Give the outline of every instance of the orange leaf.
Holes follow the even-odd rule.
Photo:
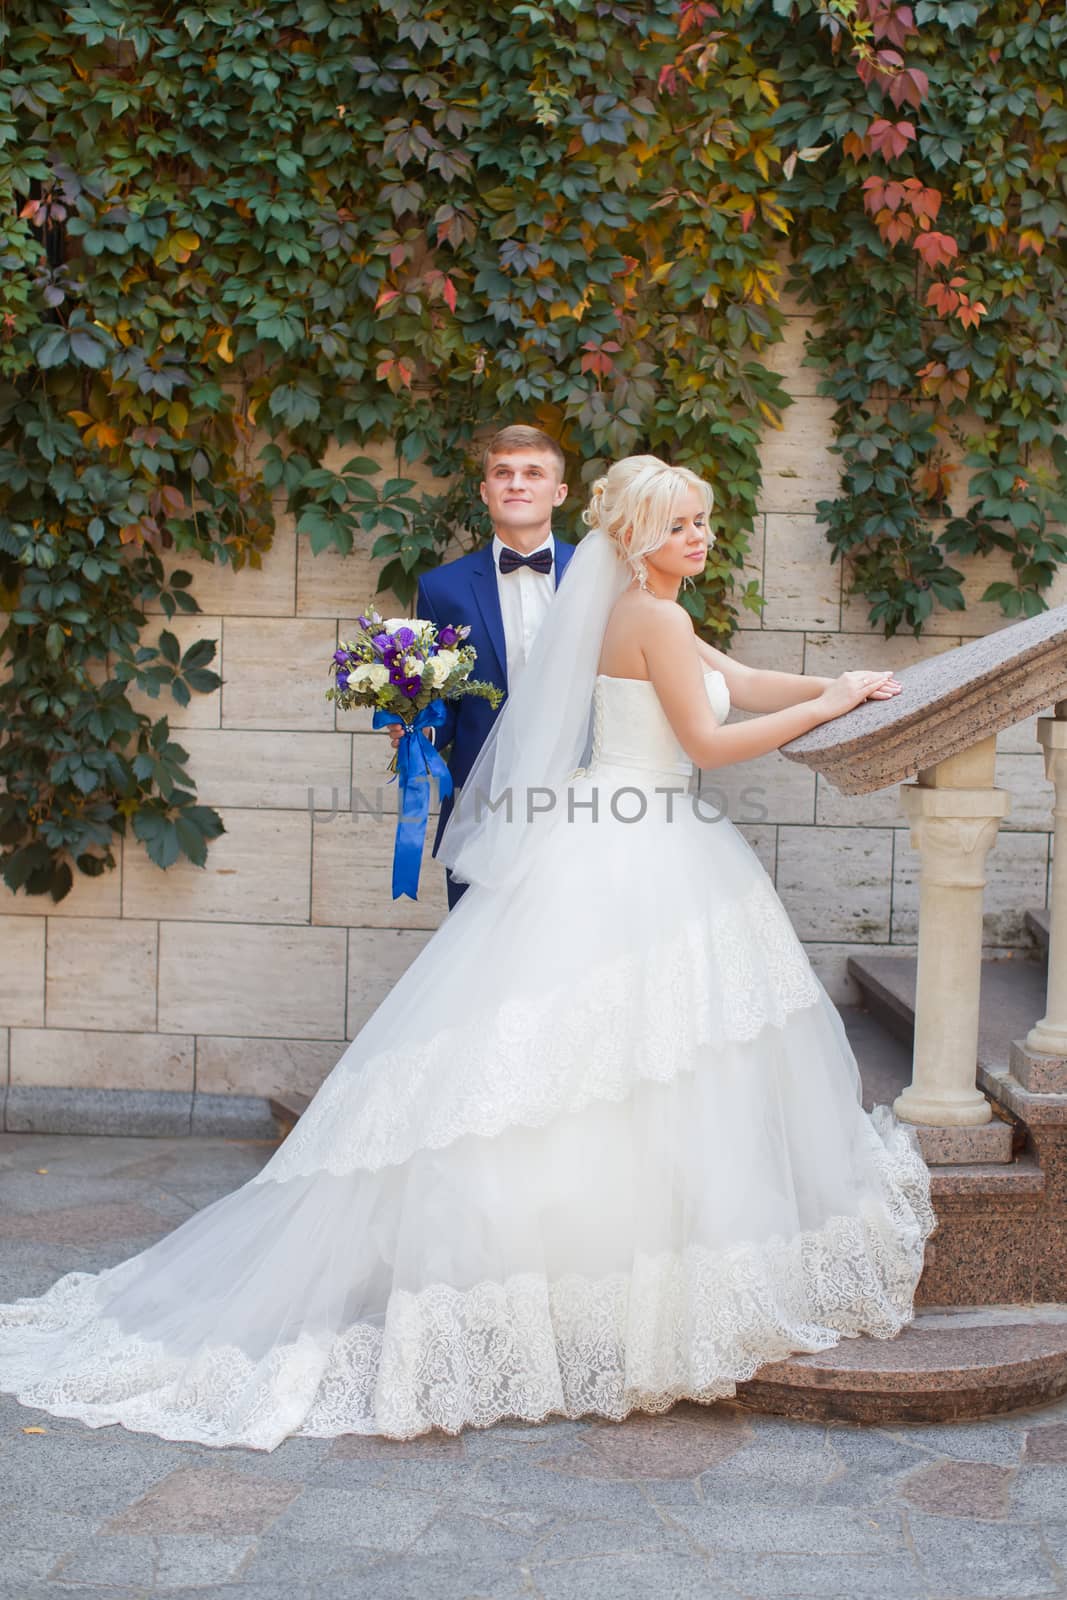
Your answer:
[[[959,249],[957,242],[952,236],[933,231],[918,234],[913,241],[913,246],[927,268],[932,271],[946,265],[958,255]]]

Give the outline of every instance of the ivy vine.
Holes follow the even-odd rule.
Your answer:
[[[202,805],[168,722],[133,709],[127,686],[184,700],[217,687],[211,640],[182,651],[167,620],[194,612],[197,562],[260,565],[280,499],[313,551],[349,551],[371,529],[383,584],[405,601],[463,524],[475,532],[479,442],[491,425],[533,419],[562,441],[580,484],[620,453],[656,449],[705,473],[716,487],[715,550],[689,605],[705,634],[724,642],[760,594],[740,577],[759,490],[759,437],[789,402],[765,355],[782,330],[780,249],[788,241],[820,322],[812,351],[835,398],[846,489],[820,512],[888,630],[928,614],[931,593],[954,602],[951,549],[1026,549],[1007,605],[1033,606],[1060,557],[1062,375],[1062,27],[1052,6],[895,5],[889,0],[664,0],[420,6],[412,0],[307,0],[250,8],[233,0],[166,8],[154,0],[91,0],[62,9],[30,0],[0,15],[0,599],[11,666],[0,688],[0,867],[9,886],[62,898],[78,870],[104,872],[127,825],[157,863],[203,859],[222,821]],[[971,510],[941,526],[948,475],[943,439],[963,429],[963,403],[977,416]],[[441,482],[428,494],[402,473],[381,483],[365,451],[385,439]]]
[[[917,635],[935,606],[964,609],[963,576],[952,557],[1005,551],[1011,576],[987,584],[980,596],[1011,617],[1035,614],[1067,553],[1067,107],[1067,15],[1057,3],[943,4],[920,0],[916,7],[873,5],[874,64],[864,75],[842,76],[825,47],[816,7],[792,6],[781,34],[781,71],[788,90],[774,121],[781,140],[823,143],[829,150],[816,178],[799,166],[788,189],[796,267],[791,285],[815,306],[817,330],[808,355],[824,374],[819,391],[832,397],[843,476],[840,495],[817,506],[836,557],[848,558],[851,591],[867,595],[870,619],[888,634],[907,626]],[[902,79],[902,49],[913,66]]]

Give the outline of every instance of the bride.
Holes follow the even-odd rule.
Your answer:
[[[0,1389],[54,1414],[213,1445],[272,1449],[291,1434],[369,1433],[399,1438],[510,1419],[624,1415],[730,1396],[765,1363],[862,1334],[891,1339],[910,1319],[934,1212],[916,1134],[884,1105],[863,1111],[857,1066],[838,1013],[813,971],[766,873],[740,832],[688,792],[693,763],[708,769],[758,755],[898,685],[888,672],[848,672],[829,682],[747,669],[699,640],[676,598],[682,578],[704,568],[711,489],[692,473],[640,455],[618,462],[593,488],[587,524],[522,676],[472,771],[438,854],[470,888],[340,1058],[297,1126],[254,1178],[136,1256],[97,1274],[70,1272],[43,1295],[0,1307]],[[766,714],[724,727],[733,692],[735,704]]]

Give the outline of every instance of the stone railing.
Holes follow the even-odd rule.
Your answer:
[[[815,769],[844,794],[864,794],[900,781],[900,799],[920,861],[920,900],[912,1082],[895,1101],[894,1110],[905,1121],[942,1127],[978,1126],[991,1120],[991,1106],[976,1084],[985,860],[1011,804],[1008,792],[995,786],[995,735],[1052,704],[1055,715],[1038,717],[1038,738],[1044,749],[1046,774],[1055,787],[1052,883],[1046,1014],[1012,1050],[1012,1072],[1025,1086],[1044,1091],[1067,1091],[1067,606],[1062,606],[920,662],[898,673],[903,690],[890,701],[870,701],[782,747],[785,756]]]

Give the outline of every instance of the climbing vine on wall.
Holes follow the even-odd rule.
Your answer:
[[[168,721],[133,709],[127,685],[183,700],[216,687],[211,640],[181,650],[167,620],[196,610],[196,563],[259,564],[280,502],[315,553],[375,532],[382,584],[406,600],[462,523],[472,527],[479,438],[502,421],[536,420],[565,444],[576,489],[618,454],[652,448],[704,471],[716,487],[715,550],[690,606],[707,636],[725,641],[758,594],[740,575],[759,488],[758,438],[789,403],[764,355],[779,335],[782,246],[792,240],[822,318],[814,352],[836,394],[847,491],[824,515],[887,626],[921,619],[928,593],[952,593],[944,551],[997,544],[1007,499],[1013,551],[1041,524],[1030,566],[1056,562],[1055,482],[1036,457],[1059,396],[1054,153],[1063,103],[1051,60],[1060,36],[1041,22],[1027,48],[1028,100],[998,110],[1010,153],[982,155],[1011,178],[1001,278],[987,265],[974,197],[1001,180],[969,175],[952,142],[963,117],[937,53],[975,38],[971,5],[898,7],[881,0],[483,5],[357,0],[161,7],[156,0],[94,0],[64,9],[26,1],[0,17],[0,597],[10,664],[0,688],[0,860],[7,883],[61,898],[73,873],[111,867],[113,838],[129,826],[159,864],[204,857],[221,820],[201,805]],[[967,448],[1003,477],[1005,388],[1023,367],[1030,399],[1009,489],[981,495],[981,515],[934,526],[948,480],[937,433],[958,426],[963,401],[996,426]],[[366,451],[393,440],[401,467],[383,483]],[[439,492],[418,492],[405,467],[418,461],[440,480]],[[997,83],[1010,53],[982,23]],[[930,215],[931,165],[941,173],[942,216]],[[1012,138],[1026,146],[1037,170],[1020,176]],[[1037,594],[1043,585],[1024,569],[1013,594]],[[898,319],[877,367],[886,313]],[[965,155],[986,147],[972,127]]]
[[[868,598],[872,623],[919,632],[935,605],[963,609],[962,574],[953,557],[999,552],[1009,575],[984,585],[978,595],[1014,617],[1045,609],[1044,594],[1067,553],[1067,251],[1067,16],[1059,3],[935,4],[921,0],[913,7],[871,6],[873,49],[863,71],[850,76],[837,70],[815,6],[792,5],[780,31],[782,106],[773,120],[780,140],[827,146],[817,174],[799,165],[787,191],[794,217],[795,289],[817,309],[817,334],[809,351],[833,400],[843,476],[841,493],[818,506],[836,556],[847,557],[854,589]]]

